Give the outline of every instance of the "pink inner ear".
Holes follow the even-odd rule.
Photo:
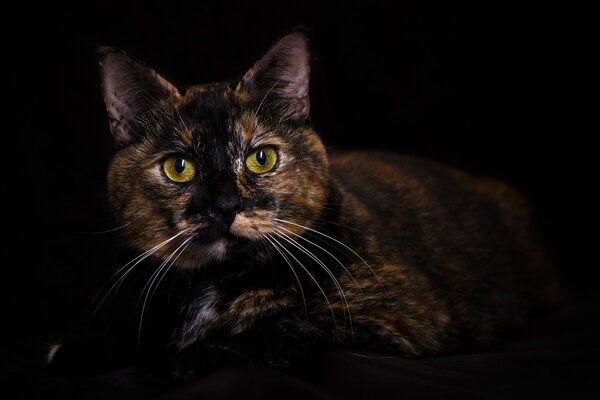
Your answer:
[[[134,140],[135,133],[133,127],[137,119],[155,103],[173,96],[178,97],[179,93],[176,88],[152,69],[139,62],[134,60],[123,52],[114,49],[102,48],[101,53],[100,66],[101,70],[103,94],[111,130],[117,142],[122,145],[129,143]]]
[[[308,92],[309,76],[308,54],[305,48],[300,49],[296,48],[292,48],[289,57],[289,67],[282,69],[281,80],[289,84],[280,87],[281,94],[290,97],[301,98],[307,96]]]
[[[309,79],[309,56],[306,37],[299,33],[292,33],[281,39],[245,74],[241,84],[245,90],[264,101],[275,100],[285,118],[302,119],[308,117],[309,107],[308,97]]]

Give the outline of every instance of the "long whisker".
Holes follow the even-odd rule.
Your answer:
[[[357,257],[366,265],[377,280],[380,285],[384,291],[388,300],[392,300],[391,299],[385,286],[379,277],[370,265],[366,261],[366,260],[355,251],[351,248],[342,242],[329,235],[323,233],[319,231],[303,225],[281,219],[277,218],[274,218],[276,221],[296,226],[302,228],[326,238],[331,240],[341,245],[345,248],[353,253]]]
[[[129,225],[131,223],[126,223],[126,224],[113,228],[105,230],[99,231],[95,231],[79,232],[82,234],[91,235],[104,234],[114,232],[122,229]]]
[[[320,217],[319,219],[319,223],[325,223],[337,226],[345,229],[350,230],[357,232],[363,232],[358,228],[342,224]],[[298,205],[294,205],[286,204],[284,210],[299,210],[303,211],[304,207]],[[334,208],[321,205],[322,206],[313,206],[312,208],[331,211],[336,211],[336,209]],[[269,212],[273,215],[275,215],[278,213],[273,212]],[[296,194],[296,192],[292,192],[291,194]]]
[[[301,294],[303,301],[305,313],[308,320],[308,309],[304,292],[302,285],[297,273],[292,264],[288,258],[277,246],[271,239],[268,235],[263,238],[269,242],[284,259],[290,268],[298,284]]]
[[[173,240],[179,237],[181,234],[185,234],[189,233],[192,229],[191,228],[183,231],[176,235],[177,236],[172,237]],[[116,290],[118,291],[123,281],[123,280],[126,276],[126,275],[121,278],[121,283],[119,283],[119,285]],[[150,253],[149,255],[145,256],[144,259],[151,255]],[[165,243],[164,244],[161,248],[168,243],[169,242]],[[142,259],[138,261],[141,262],[144,260]],[[156,252],[158,249],[152,253],[152,254]],[[172,240],[169,240],[170,243]],[[128,270],[127,275],[129,272]]]
[[[139,327],[138,332],[138,347],[140,343],[141,334],[145,312],[147,306],[150,293],[155,282],[161,273],[164,268],[166,273],[172,264],[167,267],[167,265],[171,259],[175,256],[182,247],[188,244],[188,243],[193,237],[187,239],[172,252],[162,263],[151,276],[146,284],[142,290],[140,300],[144,293],[146,293],[142,305]],[[139,301],[138,304],[139,307]]]
[[[181,255],[187,248],[189,244],[194,237],[192,236],[185,240],[182,245],[177,249],[181,248],[181,249],[177,254],[177,250],[175,250],[174,254],[176,253],[175,257],[172,260],[161,277],[159,279],[150,295],[150,299],[149,302],[151,301],[154,294],[158,288],[161,282],[167,274],[169,270],[173,267],[177,260]]]
[[[341,261],[330,252],[321,246],[308,239],[289,230],[283,227],[277,228],[277,230],[281,229],[290,234],[301,239],[325,252],[330,256],[340,265],[353,281],[358,288],[362,295],[364,295],[362,288],[356,280],[352,274]]]
[[[284,246],[275,238],[271,237],[272,240],[276,243],[294,259],[309,276],[313,281],[316,285],[324,297],[332,315],[332,317],[336,330],[339,330],[333,309],[329,300],[325,292],[316,279],[304,265]]]
[[[353,332],[353,328],[352,323],[351,314],[348,302],[343,289],[341,285],[335,276],[327,266],[317,257],[311,252],[303,246],[293,239],[275,230],[275,234],[282,238],[305,254],[318,263],[321,267],[328,275],[331,279],[336,287],[341,299],[343,307],[347,310],[349,324],[351,333]],[[344,318],[346,314],[344,310]]]
[[[153,289],[148,301],[148,307],[155,293],[163,280],[174,265],[179,257],[188,247],[190,242],[193,238],[193,236],[184,241],[184,243],[176,249],[173,253],[175,256],[168,266],[168,267],[164,268],[164,271],[156,284]],[[139,342],[142,324],[142,320],[140,320],[140,331],[138,334],[138,345],[139,347]],[[168,297],[170,298],[171,293],[169,289]],[[141,317],[143,319],[143,311]],[[150,287],[147,291],[150,292]],[[178,253],[178,251],[181,247],[181,249]]]
[[[115,279],[121,274],[121,276],[115,281],[94,310],[91,317],[93,319],[102,305],[113,290],[118,291],[121,284],[130,272],[138,265],[147,258],[164,246],[181,235],[188,231],[182,231],[169,238],[143,253],[137,256],[128,262],[122,267],[117,270],[102,287],[95,296],[90,303],[90,306],[94,304],[101,294],[114,278]],[[127,269],[124,273],[120,273],[125,270]]]

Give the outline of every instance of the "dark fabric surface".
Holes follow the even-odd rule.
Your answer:
[[[350,349],[337,349],[317,354],[292,370],[285,371],[253,366],[237,366],[214,372],[192,384],[176,387],[149,380],[130,368],[91,378],[47,377],[43,367],[43,355],[47,345],[42,338],[3,344],[3,388],[15,398],[57,398],[130,399],[155,398],[164,399],[288,399],[445,398],[468,399],[591,398],[600,393],[597,384],[600,330],[594,320],[599,302],[588,298],[571,301],[555,312],[534,321],[510,340],[487,350],[416,359],[407,359],[393,356],[360,352]]]

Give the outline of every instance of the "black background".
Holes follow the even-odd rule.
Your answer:
[[[10,370],[39,366],[33,361],[44,344],[76,329],[84,310],[98,288],[115,271],[118,234],[97,232],[115,228],[105,201],[105,173],[113,149],[100,92],[95,50],[98,44],[119,47],[142,59],[178,86],[237,78],[279,37],[300,24],[310,32],[312,53],[311,110],[314,125],[329,147],[384,149],[436,159],[477,173],[505,179],[527,195],[532,202],[543,235],[555,259],[570,298],[586,304],[597,299],[594,276],[599,235],[595,137],[600,133],[597,115],[597,66],[591,62],[598,47],[591,24],[586,24],[586,11],[548,3],[500,2],[479,1],[470,3],[405,1],[387,6],[371,3],[326,5],[322,2],[294,1],[260,5],[249,2],[211,1],[149,5],[138,1],[44,5],[22,4],[4,15],[2,154],[4,212],[1,286],[3,331],[9,351],[3,359]]]

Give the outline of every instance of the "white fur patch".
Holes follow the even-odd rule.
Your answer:
[[[49,364],[52,363],[53,360],[56,354],[61,347],[62,345],[62,343],[51,344],[47,354],[46,359]]]
[[[198,268],[212,261],[221,261],[226,258],[229,244],[227,239],[221,239],[209,244],[200,244],[192,242],[190,244],[186,249],[184,256],[177,258],[175,263],[178,267],[185,268]]]
[[[219,261],[224,259],[227,252],[227,239],[221,239],[214,242],[207,246],[207,252],[210,257]]]
[[[221,297],[217,290],[214,286],[210,285],[205,288],[200,296],[195,299],[189,307],[187,314],[186,320],[181,331],[181,335],[176,342],[179,348],[181,349],[199,340],[203,339],[208,331],[217,324],[220,316],[217,307],[221,300]]]

